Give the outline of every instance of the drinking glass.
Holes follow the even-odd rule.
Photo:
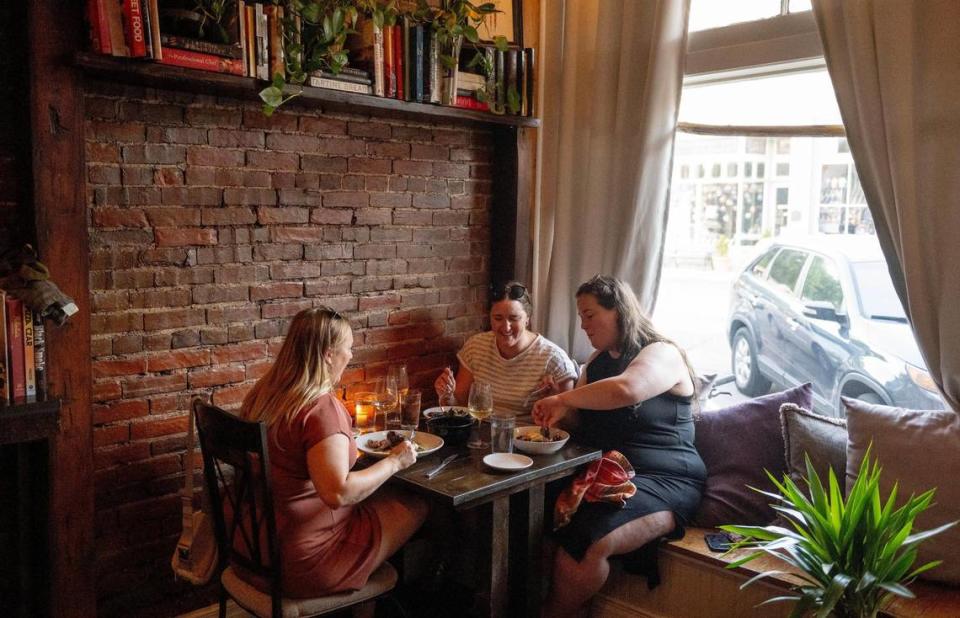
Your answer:
[[[361,433],[365,433],[369,431],[373,428],[375,421],[377,394],[373,392],[359,392],[354,394],[355,410],[355,423],[357,428]]]
[[[421,391],[414,389],[409,391],[403,399],[403,403],[401,411],[401,429],[414,431],[418,428],[421,404]]]
[[[409,390],[409,381],[406,365],[393,365],[388,369],[387,380],[396,385],[398,396],[398,401],[401,405]]]
[[[399,394],[396,377],[388,374],[385,379],[378,380],[376,409],[377,413],[376,421],[377,429],[387,430],[400,428],[400,417]]]
[[[496,453],[512,453],[514,448],[514,433],[516,425],[516,421],[514,415],[498,414],[490,417],[491,429],[491,452]]]
[[[491,384],[476,381],[471,384],[468,400],[468,410],[471,416],[477,420],[477,424],[470,441],[466,445],[471,448],[486,448],[490,445],[481,439],[480,432],[483,420],[487,419],[491,415],[493,408],[493,402]]]

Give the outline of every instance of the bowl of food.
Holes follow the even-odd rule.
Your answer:
[[[469,437],[474,421],[472,417],[456,415],[450,416],[441,416],[437,415],[427,419],[427,426],[429,432],[442,438],[445,443],[452,445],[461,445],[465,443]]]
[[[441,406],[437,407],[432,407],[423,411],[422,416],[428,421],[433,418],[441,416],[458,417],[469,417],[469,413],[468,408],[460,406]]]
[[[524,426],[515,429],[514,445],[517,450],[530,454],[539,455],[556,453],[566,444],[570,436],[568,432],[554,428],[546,430],[547,435],[542,434],[540,426]]]

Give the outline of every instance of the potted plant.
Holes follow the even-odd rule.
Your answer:
[[[938,565],[941,561],[933,561],[914,568],[918,544],[958,523],[953,522],[928,531],[914,532],[915,519],[931,504],[935,489],[931,489],[918,496],[912,495],[897,508],[897,488],[895,484],[886,500],[882,500],[879,487],[881,469],[876,461],[871,464],[868,450],[856,481],[845,500],[833,470],[829,472],[828,487],[824,488],[808,457],[806,463],[808,496],[787,476],[780,482],[768,473],[780,494],[761,492],[778,501],[774,508],[786,518],[791,526],[721,526],[724,530],[745,536],[731,548],[750,547],[758,550],[730,564],[727,568],[734,568],[765,554],[773,555],[795,568],[804,583],[796,588],[796,594],[769,599],[766,603],[792,601],[797,602],[791,615],[799,617],[812,612],[818,617],[855,618],[873,618],[894,596],[914,597],[905,586],[918,575]],[[781,571],[767,571],[745,582],[745,586]]]

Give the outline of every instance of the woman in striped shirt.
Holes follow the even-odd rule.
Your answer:
[[[475,380],[492,384],[495,412],[505,412],[526,416],[537,399],[571,389],[577,377],[577,367],[561,348],[541,335],[529,330],[532,302],[525,286],[515,281],[494,287],[491,294],[490,318],[491,330],[470,337],[458,354],[459,368],[455,377],[451,368],[446,368],[435,381],[435,389],[441,402],[453,404],[450,397],[460,404],[466,404],[470,387]]]

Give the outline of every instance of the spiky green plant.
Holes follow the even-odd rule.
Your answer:
[[[897,484],[883,502],[879,486],[881,469],[877,461],[871,462],[869,448],[856,480],[845,500],[834,472],[830,469],[827,489],[823,485],[807,456],[806,463],[808,490],[806,494],[786,475],[781,483],[771,473],[767,474],[781,494],[760,491],[776,501],[773,507],[789,521],[790,528],[779,526],[720,526],[724,530],[745,536],[733,549],[746,547],[758,550],[730,564],[727,568],[735,568],[765,554],[773,555],[794,567],[805,584],[795,587],[795,594],[774,597],[764,603],[795,602],[791,616],[800,617],[872,618],[896,596],[914,597],[906,587],[916,576],[938,565],[942,561],[932,561],[913,569],[919,543],[957,524],[952,522],[931,530],[914,532],[915,519],[930,506],[935,490],[931,489],[918,496],[912,495],[897,509]],[[750,579],[744,586],[783,571],[766,571]]]

